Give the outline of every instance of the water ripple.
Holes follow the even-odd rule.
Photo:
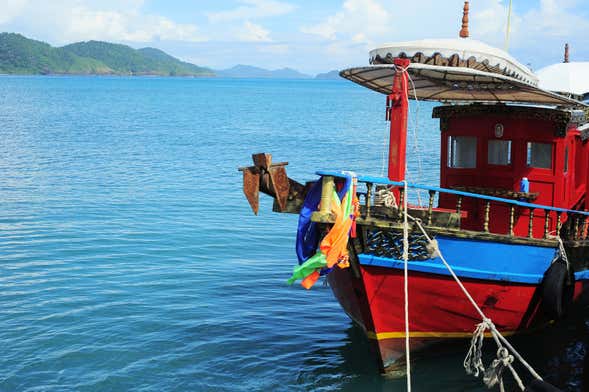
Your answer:
[[[284,284],[295,262],[294,235],[297,217],[271,214],[272,202],[262,197],[259,217],[254,217],[242,195],[238,167],[249,163],[251,152],[271,151],[277,160],[289,161],[288,174],[302,182],[313,179],[315,169],[345,168],[379,176],[387,131],[381,96],[341,81],[270,81],[138,78],[50,77],[4,77],[0,77],[0,348],[0,391],[111,391],[390,390],[403,388],[404,381],[386,379],[376,374],[365,336],[344,315],[327,287],[319,285],[310,291]],[[584,324],[553,331],[551,345],[537,343],[545,334],[520,342],[547,378],[571,391],[582,386],[587,330]],[[483,390],[480,383],[463,374],[461,366],[465,346],[439,348],[440,355],[420,362],[415,368],[416,390]],[[408,171],[421,182],[437,183],[440,139],[438,121],[430,118],[431,104],[421,103],[419,143],[425,172],[420,173],[413,158]],[[407,151],[417,153],[411,137]]]

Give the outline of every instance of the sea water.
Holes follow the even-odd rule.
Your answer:
[[[388,136],[383,96],[344,81],[91,77],[4,77],[0,77],[0,391],[137,391],[404,390],[405,380],[388,379],[378,374],[365,337],[339,307],[329,288],[320,283],[309,291],[285,284],[296,262],[294,243],[297,216],[271,213],[271,199],[262,196],[259,216],[254,216],[242,194],[239,167],[251,164],[251,153],[272,152],[275,161],[288,161],[288,175],[301,182],[314,179],[316,169],[345,169],[373,175],[383,175]],[[570,391],[582,388],[588,324],[582,316],[575,321],[515,341],[522,353],[548,380]],[[480,381],[464,374],[462,363],[469,342],[459,341],[433,348],[413,365],[414,390],[471,391],[484,390]],[[439,123],[431,118],[432,103],[411,104],[409,143],[409,180],[437,185],[439,173]],[[495,347],[488,341],[487,350],[493,354]]]

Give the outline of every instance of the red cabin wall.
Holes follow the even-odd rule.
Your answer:
[[[540,196],[532,203],[565,208],[582,208],[589,174],[587,168],[588,144],[581,141],[579,131],[570,128],[565,137],[556,137],[556,123],[545,120],[506,118],[498,115],[482,118],[478,116],[452,118],[446,119],[446,129],[441,132],[441,187],[446,188],[465,186],[471,186],[519,191],[521,178],[527,177],[530,183],[530,192],[538,192]],[[449,136],[477,136],[476,168],[469,169],[448,167],[448,140]],[[548,169],[527,166],[527,142],[552,143],[552,167]],[[512,140],[511,151],[511,165],[488,165],[488,140]],[[466,197],[463,201],[462,210],[468,212],[467,218],[463,220],[462,225],[464,229],[481,230],[484,212],[484,203]],[[503,204],[492,203],[489,226],[491,232],[505,234],[509,232],[509,208]],[[518,208],[516,211],[515,234],[521,236],[528,234],[529,214],[528,209]],[[534,212],[533,236],[539,238],[543,237],[545,212],[537,208]],[[440,195],[440,208],[456,208],[456,197],[449,195]],[[503,124],[503,137],[495,137],[495,128],[496,124]],[[556,215],[551,212],[549,226],[551,231],[556,229]],[[568,146],[568,172],[564,172],[565,147]]]

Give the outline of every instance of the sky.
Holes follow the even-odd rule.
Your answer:
[[[151,46],[159,48],[183,60],[216,69],[225,69],[240,63],[272,69],[290,67],[311,74],[367,64],[369,50],[385,43],[430,38],[457,38],[462,16],[462,0],[216,0],[0,0],[0,31],[14,32],[58,46],[80,41],[101,40],[126,44],[136,48]],[[512,56],[535,69],[562,61],[564,42],[571,45],[571,61],[589,61],[589,0],[513,0],[509,51]],[[470,5],[470,37],[504,49],[509,0],[471,0]]]

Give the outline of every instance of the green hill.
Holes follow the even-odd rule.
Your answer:
[[[214,75],[214,71],[194,65],[190,63],[180,61],[161,50],[155,48],[147,47],[138,50],[144,57],[148,58],[162,66],[172,70],[177,75],[190,74],[202,72],[206,72],[212,76]]]
[[[181,61],[156,48],[145,48],[137,50],[125,45],[96,41],[83,42],[71,44],[60,48],[55,48],[43,42],[33,40],[16,33],[0,33],[0,73],[11,74],[70,74],[135,75],[184,76],[215,76],[212,70]]]
[[[102,63],[91,58],[83,58],[59,48],[54,48],[43,42],[28,39],[18,34],[1,33],[0,36],[0,73],[21,74],[73,73],[83,74],[100,73],[108,73],[113,71]]]

